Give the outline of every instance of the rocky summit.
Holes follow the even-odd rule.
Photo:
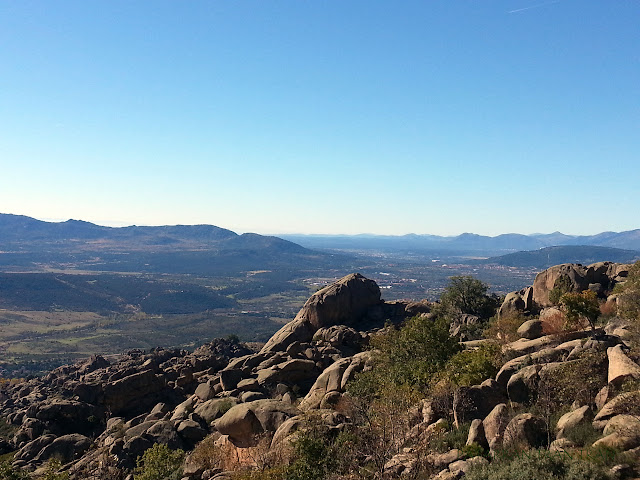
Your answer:
[[[168,349],[129,352],[109,359],[98,356],[54,370],[44,377],[4,383],[0,391],[1,413],[13,430],[11,438],[0,442],[1,453],[13,452],[12,469],[38,476],[51,466],[51,459],[59,460],[59,471],[73,479],[147,478],[134,473],[140,457],[156,444],[190,453],[181,465],[179,478],[198,480],[235,478],[236,473],[266,470],[264,459],[308,429],[310,422],[335,436],[357,427],[356,410],[345,407],[348,385],[362,373],[380,368],[378,344],[371,340],[387,331],[401,331],[409,317],[436,324],[444,305],[427,302],[384,301],[375,282],[353,273],[313,294],[293,320],[281,328],[258,352],[234,340],[216,339],[192,352]],[[638,475],[632,460],[640,455],[640,375],[634,320],[612,314],[594,328],[564,328],[557,319],[567,315],[566,304],[553,302],[554,294],[592,292],[602,305],[617,305],[624,300],[613,288],[626,282],[631,266],[604,262],[588,266],[565,264],[540,272],[532,286],[507,295],[493,320],[477,318],[467,325],[468,312],[449,313],[452,334],[460,335],[459,329],[480,324],[499,326],[495,334],[468,334],[457,355],[478,353],[489,344],[498,345],[500,362],[492,375],[473,384],[456,383],[449,397],[441,393],[442,380],[404,407],[406,434],[389,442],[379,461],[372,452],[362,459],[362,475],[325,478],[459,478],[497,465],[496,453],[508,448],[568,451],[578,443],[577,427],[594,434],[587,446],[606,447],[628,455],[610,470],[611,475]],[[572,397],[561,397],[564,404],[553,411],[555,382],[574,381],[577,366],[582,377],[580,388],[566,386]],[[209,443],[216,452],[216,463],[201,453]],[[462,443],[454,445],[452,432],[464,432]],[[500,326],[514,318],[510,332]],[[398,408],[385,414],[392,420],[398,413]]]

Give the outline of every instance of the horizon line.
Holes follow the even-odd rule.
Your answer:
[[[297,232],[286,232],[260,231],[244,228],[234,229],[220,226],[212,223],[138,224],[130,224],[126,222],[104,220],[92,221],[80,219],[69,218],[65,220],[59,218],[38,218],[22,214],[4,213],[0,213],[2,215],[20,216],[47,223],[65,223],[71,221],[76,221],[88,223],[98,226],[108,228],[151,227],[184,226],[211,226],[228,230],[238,234],[249,233],[254,233],[266,236],[298,236],[351,237],[366,236],[389,237],[422,236],[429,236],[445,238],[454,238],[463,235],[474,235],[485,237],[494,238],[505,235],[520,235],[529,237],[558,234],[570,237],[585,237],[598,235],[606,233],[612,233],[617,234],[639,230],[640,228],[618,231],[606,230],[590,234],[567,234],[558,230],[548,233],[535,232],[527,234],[516,232],[504,232],[493,235],[489,234],[482,234],[466,231],[456,234],[444,234],[422,233],[411,232],[398,234],[362,232],[360,233],[327,233],[311,232],[307,233]]]

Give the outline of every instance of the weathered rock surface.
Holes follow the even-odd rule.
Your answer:
[[[481,419],[488,415],[494,408],[497,405],[507,401],[506,389],[493,379],[487,379],[479,385],[461,388],[454,401],[454,405],[458,414],[460,419],[465,421],[475,419]]]
[[[603,431],[603,435],[610,435],[611,433],[618,432],[624,435],[628,435],[634,432],[640,433],[640,417],[636,415],[623,414],[612,417],[607,423]]]
[[[382,305],[379,288],[376,283],[358,274],[350,274],[315,293],[305,304],[294,320],[278,331],[267,343],[260,352],[280,351],[285,350],[288,345],[295,341],[302,342],[309,342],[318,329],[335,325],[342,325],[351,326],[364,319],[369,309]]]
[[[533,310],[533,287],[527,287],[518,291],[508,293],[498,311],[498,318],[501,318],[525,312],[529,312]]]
[[[89,438],[79,434],[71,434],[58,437],[42,449],[35,458],[34,461],[40,463],[52,458],[58,458],[62,463],[66,463],[75,459],[88,450],[92,442]]]
[[[627,357],[622,350],[621,345],[616,345],[618,346],[607,348],[607,354],[609,363],[608,372],[608,383],[614,386],[620,386],[625,380],[630,379],[640,380],[640,366]]]
[[[502,403],[495,406],[493,410],[487,415],[483,421],[483,428],[488,445],[491,450],[494,450],[502,445],[503,436],[509,422],[510,421],[506,404]]]
[[[483,423],[483,421],[479,419],[474,419],[471,424],[466,444],[468,446],[474,444],[478,445],[485,449],[489,448],[488,442],[486,438]]]
[[[216,440],[216,448],[249,463],[265,453],[265,440],[276,450],[291,448],[286,442],[297,437],[296,431],[307,428],[309,416],[331,435],[354,428],[341,409],[350,405],[344,396],[347,384],[357,373],[375,367],[371,351],[364,351],[371,335],[387,321],[396,322],[413,315],[431,316],[430,302],[382,301],[376,284],[354,273],[312,295],[295,319],[278,331],[258,354],[237,343],[216,340],[191,353],[180,350],[133,351],[109,362],[100,356],[54,370],[44,379],[32,379],[16,386],[0,385],[0,406],[9,422],[19,428],[9,448],[18,449],[14,465],[34,470],[53,455],[67,461],[72,480],[82,479],[106,459],[117,467],[134,468],[136,458],[156,442],[188,451],[209,435]],[[617,332],[627,331],[622,323],[612,320],[606,328],[608,333],[577,332],[560,335],[542,335],[545,321],[531,320],[520,326],[521,339],[505,346],[505,352],[516,357],[503,365],[496,377],[473,386],[458,389],[453,398],[453,410],[458,421],[472,421],[467,442],[495,451],[503,447],[531,448],[545,445],[549,437],[544,420],[528,412],[513,417],[512,407],[525,410],[537,397],[538,380],[554,375],[554,369],[595,352],[608,352],[609,386],[603,376],[607,365],[603,359],[599,382],[584,399],[558,421],[555,448],[571,447],[563,437],[570,428],[591,421],[594,401],[600,409],[592,424],[605,432],[600,444],[628,450],[639,448],[637,415],[639,392],[618,393],[624,380],[636,378],[637,366],[625,353]],[[451,398],[425,398],[408,413],[407,436],[394,446],[396,454],[386,458],[385,475],[412,476],[423,459],[418,447],[450,428]],[[567,274],[573,288],[594,288],[602,295],[624,276],[624,267],[606,263],[589,266],[562,266],[546,274],[551,279]],[[426,458],[440,474],[432,478],[460,478],[475,464],[487,462],[479,457],[463,460],[462,452],[453,450]],[[534,286],[512,294],[501,313],[536,314]],[[188,463],[184,474],[193,480],[229,477],[228,473]],[[490,340],[462,344],[471,350]]]
[[[518,415],[511,420],[507,426],[504,433],[504,445],[508,445],[511,448],[536,448],[544,446],[547,441],[547,428],[546,423],[543,418],[537,416],[530,413],[524,413]]]
[[[559,439],[564,437],[567,431],[581,424],[592,421],[593,417],[593,413],[588,405],[586,405],[563,415],[558,421],[556,425],[556,438]]]
[[[236,445],[245,447],[257,444],[258,436],[265,432],[276,432],[281,425],[289,418],[294,417],[300,413],[297,409],[286,403],[280,401],[267,399],[235,405],[215,422],[215,429],[224,435],[228,435],[229,439]]]
[[[549,300],[549,292],[554,288],[564,283],[570,292],[579,292],[588,289],[590,285],[600,285],[597,289],[600,293],[611,290],[616,282],[628,272],[629,265],[606,262],[599,262],[586,267],[579,264],[564,264],[551,267],[536,276],[533,286],[533,302],[539,308],[549,307],[553,305]]]
[[[593,423],[594,427],[598,429],[604,429],[609,421],[614,417],[620,415],[640,415],[640,391],[633,391],[631,392],[625,392],[618,395],[613,398],[604,405],[594,418]]]
[[[517,330],[518,335],[522,338],[532,340],[543,336],[543,321],[537,319],[533,319],[524,322]]]
[[[319,408],[324,398],[333,392],[340,393],[344,392],[346,384],[357,373],[365,368],[367,362],[371,360],[371,352],[363,352],[353,356],[338,360],[326,369],[320,374],[309,392],[300,405],[300,410],[307,410],[315,408]]]

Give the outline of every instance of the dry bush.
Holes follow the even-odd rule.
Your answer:
[[[272,435],[268,434],[262,434],[255,439],[255,446],[244,449],[245,458],[249,467],[253,470],[264,471],[269,470],[279,465],[288,463],[288,458],[290,454],[287,442],[283,442],[271,449]]]
[[[379,396],[366,398],[353,395],[345,395],[342,405],[342,410],[357,426],[357,431],[347,434],[352,436],[354,441],[350,442],[349,451],[342,454],[351,456],[352,470],[360,469],[370,477],[382,478],[385,464],[395,455],[414,442],[416,431],[411,429],[415,422],[415,415],[414,410],[420,399],[420,395],[409,387],[403,386],[395,386],[391,388],[384,388]]]
[[[241,469],[248,463],[243,449],[237,447],[230,442],[227,437],[215,433],[206,437],[205,439],[198,443],[186,460],[186,464],[189,464],[209,470],[221,469],[227,471],[235,471]]]
[[[493,317],[490,321],[488,326],[483,333],[484,337],[496,339],[502,344],[510,343],[519,339],[520,338],[517,332],[518,328],[528,319],[521,313],[511,313],[498,317]]]
[[[85,465],[79,469],[72,467],[70,471],[72,479],[81,480],[124,480],[127,475],[126,470],[120,467],[117,458],[113,455],[109,455],[106,449],[99,456],[96,462],[89,465]]]
[[[541,372],[534,407],[540,415],[550,420],[556,412],[562,412],[576,400],[582,405],[589,405],[603,386],[607,385],[608,363],[606,353],[597,351],[584,351],[574,361],[565,363]]]
[[[198,443],[187,459],[187,463],[191,463],[208,470],[220,468],[224,462],[222,448],[215,443],[217,439],[215,435],[208,435],[205,439]]]
[[[564,313],[560,311],[556,311],[544,316],[544,319],[542,323],[543,335],[556,335],[568,332],[567,331],[566,324],[566,317]]]
[[[615,316],[617,312],[617,308],[615,300],[608,300],[600,305],[600,309],[601,315],[607,318],[610,318]]]
[[[255,437],[254,446],[245,448],[237,447],[230,442],[227,437],[221,437],[214,434],[207,437],[197,445],[187,459],[186,463],[200,467],[206,470],[214,470],[219,469],[225,471],[237,472],[240,478],[257,478],[258,472],[265,473],[259,478],[271,478],[270,475],[276,475],[277,465],[286,465],[288,451],[286,445],[281,445],[276,448],[271,448],[272,435],[264,434]]]

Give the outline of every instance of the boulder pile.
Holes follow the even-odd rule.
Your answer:
[[[346,382],[368,365],[370,354],[364,351],[371,331],[381,327],[387,322],[400,323],[408,316],[429,311],[429,302],[383,302],[377,284],[359,274],[351,274],[313,294],[294,319],[273,335],[258,353],[239,343],[217,339],[191,353],[183,350],[154,349],[148,352],[134,350],[111,361],[99,355],[77,364],[57,368],[44,377],[31,379],[23,383],[3,386],[0,403],[3,416],[18,429],[10,443],[0,446],[5,451],[17,450],[13,462],[14,467],[34,470],[53,456],[61,460],[74,478],[84,478],[105,454],[123,468],[132,469],[138,456],[155,443],[163,443],[174,449],[190,450],[210,433],[218,433],[223,441],[239,449],[253,447],[263,433],[282,434],[281,426],[290,430],[303,411],[334,406],[344,391]],[[337,421],[330,416],[328,423]]]
[[[310,411],[326,427],[339,432],[351,421],[338,409],[348,383],[358,373],[372,368],[374,353],[366,348],[371,334],[389,322],[398,324],[410,316],[430,313],[429,302],[384,302],[375,282],[353,273],[314,293],[294,319],[273,335],[260,351],[254,351],[237,342],[216,339],[191,353],[181,350],[154,349],[148,352],[134,351],[110,361],[98,355],[74,365],[61,367],[41,378],[1,387],[0,404],[4,418],[17,429],[11,441],[0,445],[4,452],[16,450],[12,465],[32,472],[52,457],[59,458],[72,479],[99,478],[96,472],[106,464],[125,469],[135,468],[137,458],[155,443],[190,451],[205,438],[214,438],[217,446],[247,463],[266,437],[272,449],[300,429]],[[555,451],[571,448],[570,432],[580,425],[590,425],[602,434],[596,444],[640,455],[640,367],[628,354],[626,325],[615,318],[598,332],[576,331],[559,335],[545,332],[545,316],[555,313],[548,297],[560,277],[574,291],[591,289],[606,298],[614,284],[624,281],[629,266],[606,263],[585,266],[568,264],[553,267],[539,274],[531,287],[507,295],[499,313],[541,313],[540,318],[524,321],[518,330],[521,339],[503,346],[509,357],[495,377],[457,391],[452,407],[458,420],[471,423],[466,448],[478,447],[494,454],[504,448],[528,449],[548,445]],[[553,425],[538,411],[528,411],[526,406],[545,395],[544,386],[563,375],[591,353],[602,360],[579,381],[590,384],[589,394],[574,397],[565,414]],[[419,440],[448,428],[441,408],[428,397],[412,412],[412,434],[385,466],[385,479],[409,474],[423,458],[417,453]],[[425,457],[439,479],[460,478],[472,468],[489,463],[485,457],[466,458],[462,447]],[[204,468],[187,460],[183,475],[190,480],[230,478],[223,472]]]

